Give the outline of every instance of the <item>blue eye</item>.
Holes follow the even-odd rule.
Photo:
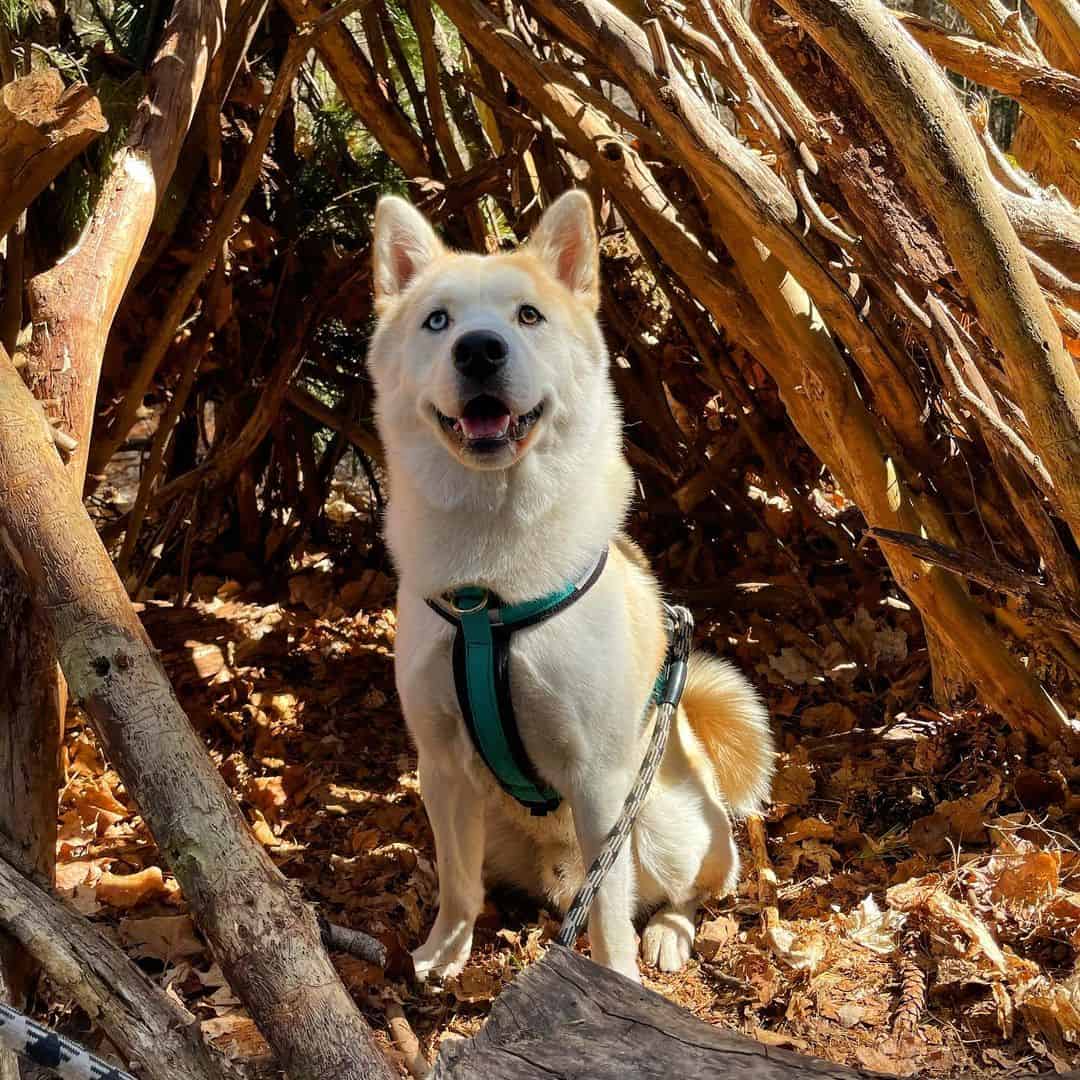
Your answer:
[[[422,324],[423,327],[433,332],[440,332],[444,330],[449,326],[450,320],[449,316],[445,309],[436,309],[429,314]]]
[[[518,319],[521,324],[527,326],[534,326],[545,320],[544,317],[537,308],[530,304],[521,304],[518,313]]]

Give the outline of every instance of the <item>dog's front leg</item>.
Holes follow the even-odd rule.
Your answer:
[[[462,971],[471,953],[474,924],[483,906],[484,812],[483,797],[461,770],[437,767],[421,752],[419,769],[422,797],[434,833],[439,887],[439,908],[435,922],[425,943],[411,954],[417,979],[422,982],[430,976],[452,977]]]
[[[628,838],[606,876],[592,907],[589,919],[589,940],[593,960],[637,982],[641,982],[637,962],[637,941],[633,923],[636,900],[636,892],[630,848],[632,841]],[[576,831],[586,868],[591,867],[610,831],[614,827],[632,783],[632,777],[603,777],[602,784],[594,774],[591,783],[583,783],[570,793]]]

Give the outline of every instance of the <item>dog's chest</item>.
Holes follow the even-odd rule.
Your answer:
[[[549,621],[515,633],[510,640],[509,678],[514,716],[526,748],[537,769],[552,781],[614,736],[636,693],[627,677],[622,636],[614,620],[590,618],[586,599]],[[421,748],[471,756],[471,745],[461,716],[455,684],[452,657],[454,631],[419,599],[400,596],[396,657],[397,682],[407,722]]]

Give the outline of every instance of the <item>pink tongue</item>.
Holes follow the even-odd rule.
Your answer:
[[[462,416],[459,421],[462,430],[468,439],[480,439],[501,438],[507,433],[510,423],[510,414],[505,414],[494,416]]]

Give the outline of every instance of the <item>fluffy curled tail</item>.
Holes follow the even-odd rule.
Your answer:
[[[687,681],[682,700],[691,728],[704,745],[713,764],[721,793],[729,809],[740,816],[758,812],[768,800],[774,768],[774,749],[767,710],[758,693],[738,670],[725,660],[695,652],[689,660]]]

